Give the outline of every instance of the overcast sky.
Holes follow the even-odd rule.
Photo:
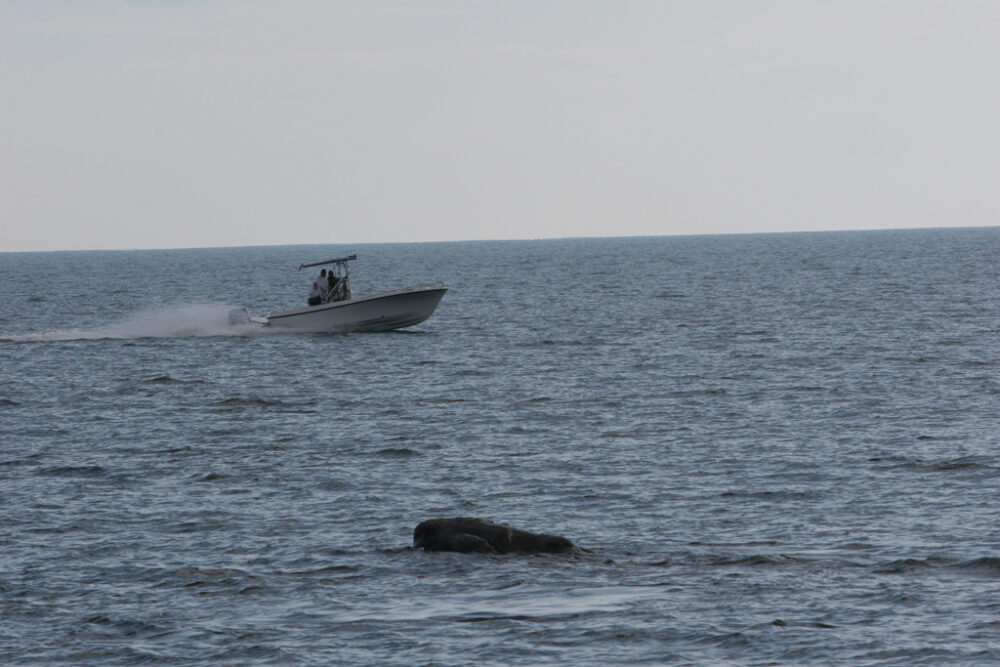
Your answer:
[[[732,0],[400,2],[395,0],[42,2],[0,0],[0,251],[378,242],[1000,225],[1000,2],[951,0],[763,1]]]

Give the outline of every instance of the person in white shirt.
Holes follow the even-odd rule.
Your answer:
[[[320,305],[322,301],[323,292],[320,288],[318,282],[314,281],[308,295],[308,305],[313,306]]]
[[[315,280],[319,287],[321,291],[321,297],[325,297],[327,289],[328,282],[327,271],[326,269],[322,269],[319,275]]]

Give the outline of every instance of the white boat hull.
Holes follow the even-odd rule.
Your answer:
[[[412,326],[424,321],[433,314],[447,288],[437,286],[410,288],[365,296],[342,301],[278,312],[268,313],[267,325],[273,328],[304,332],[368,332],[385,331]]]

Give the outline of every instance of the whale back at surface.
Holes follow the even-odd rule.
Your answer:
[[[475,518],[460,517],[427,520],[418,525],[414,531],[414,547],[432,551],[444,551],[496,553],[564,553],[577,551],[575,545],[565,537],[529,532]]]

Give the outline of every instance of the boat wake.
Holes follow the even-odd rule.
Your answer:
[[[250,323],[231,323],[229,315],[234,306],[219,304],[177,304],[169,306],[138,311],[107,325],[91,329],[74,328],[10,336],[0,336],[0,340],[15,342],[28,342],[121,339],[201,337],[218,336],[245,336],[268,334],[267,329]]]

